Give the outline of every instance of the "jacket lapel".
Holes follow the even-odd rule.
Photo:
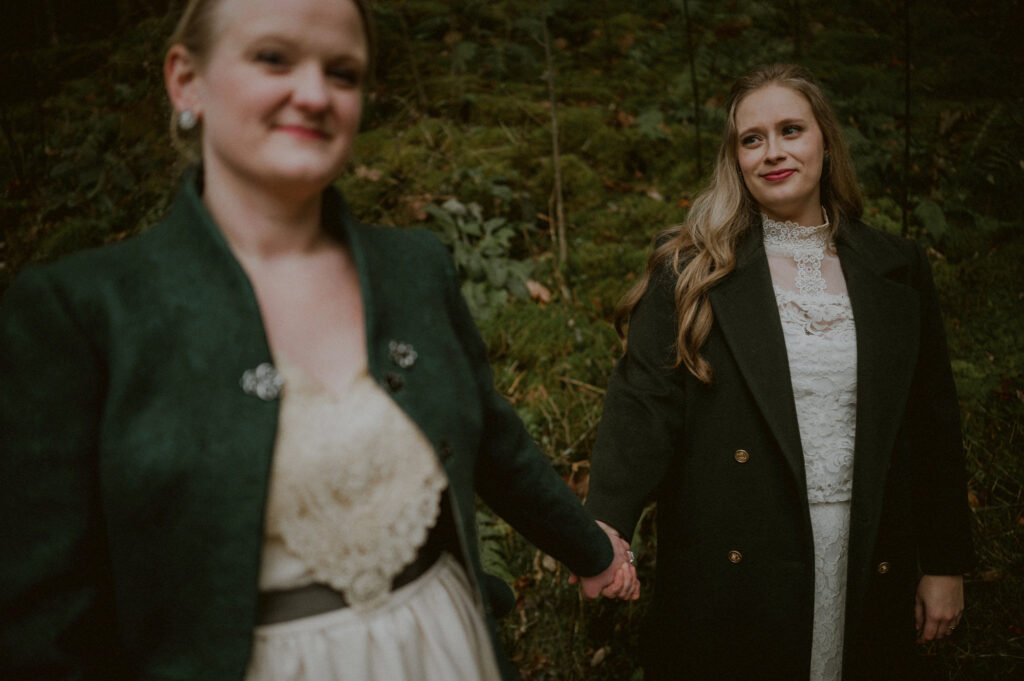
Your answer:
[[[880,513],[886,473],[894,442],[902,420],[914,370],[919,341],[919,301],[912,288],[887,278],[883,275],[908,265],[898,251],[862,227],[854,238],[841,238],[837,245],[852,305],[856,328],[858,367],[856,434],[854,469],[854,495],[859,512],[872,512],[872,526]]]
[[[803,455],[792,389],[787,352],[769,269],[762,242],[761,231],[758,227],[750,230],[737,249],[737,267],[723,282],[711,290],[709,295],[716,321],[736,362],[791,468],[800,490],[806,487]]]
[[[857,372],[857,405],[852,508],[849,563],[851,567],[867,565],[872,558],[882,509],[887,473],[894,445],[905,411],[918,353],[920,321],[919,301],[914,289],[890,277],[908,266],[906,258],[882,235],[863,225],[845,225],[836,243],[855,318],[858,365]],[[850,569],[847,604],[859,605],[868,582],[861,571]]]

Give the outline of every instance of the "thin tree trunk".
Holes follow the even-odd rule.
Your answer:
[[[60,39],[58,35],[56,21],[56,15],[53,6],[52,0],[43,0],[43,10],[44,32],[48,41],[50,46],[57,47],[60,43]]]
[[[903,6],[904,12],[904,84],[905,88],[904,113],[904,153],[903,176],[902,217],[902,228],[901,233],[905,238],[909,233],[909,191],[911,155],[910,151],[911,131],[911,64],[910,33],[910,0],[904,0]]]
[[[10,150],[10,159],[11,165],[16,181],[20,184],[25,181],[24,164],[24,156],[21,146],[17,142],[16,136],[13,129],[13,117],[9,115],[6,107],[0,105],[0,129],[3,133],[4,138]]]
[[[397,8],[397,13],[402,34],[402,39],[407,49],[410,66],[416,91],[417,100],[422,112],[426,110],[428,102],[422,83],[420,75],[418,62],[413,47],[413,43],[407,20],[405,13],[405,8],[406,2],[403,1]]]
[[[558,263],[560,268],[564,268],[567,261],[567,246],[562,185],[557,107],[554,83],[554,68],[551,47],[551,42],[547,24],[546,7],[542,14],[542,26],[546,65],[546,77],[548,84],[551,118],[552,156],[553,160],[554,186],[555,220],[557,239]]]
[[[606,63],[610,66],[613,62],[617,51],[612,43],[611,36],[611,25],[609,21],[610,9],[610,4],[609,0],[603,0],[602,5],[602,30],[604,43]]]
[[[698,179],[703,176],[700,102],[695,67],[695,61],[691,27],[691,23],[687,0],[683,0],[683,6],[686,29],[687,46],[690,69],[691,88],[693,99],[693,108],[696,139],[696,166]]]
[[[801,9],[800,0],[793,0],[793,26],[794,48],[794,55],[797,60],[800,60],[802,56],[802,28],[803,22],[801,14]]]

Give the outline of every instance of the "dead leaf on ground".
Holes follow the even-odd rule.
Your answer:
[[[610,651],[610,646],[604,646],[596,651],[593,655],[590,662],[590,667],[595,667],[602,663],[606,658]]]
[[[368,180],[374,182],[380,181],[382,177],[382,171],[370,168],[365,165],[360,165],[355,168],[354,173],[357,178]]]
[[[572,463],[570,472],[565,481],[572,491],[581,499],[587,496],[589,485],[590,466],[589,461],[584,460]]]
[[[549,289],[542,284],[534,280],[531,279],[526,282],[526,286],[530,295],[531,299],[543,305],[545,305],[551,301],[551,293]]]
[[[636,124],[636,117],[624,111],[617,111],[615,118],[618,124],[622,127],[630,127]]]
[[[411,215],[412,219],[418,222],[423,222],[427,220],[429,216],[425,208],[441,198],[448,198],[446,197],[439,197],[432,194],[413,194],[401,196],[400,201],[406,210],[407,214]]]
[[[996,569],[991,569],[987,570],[984,570],[978,573],[979,580],[985,582],[993,582],[1001,580],[1003,577],[1003,571]]]

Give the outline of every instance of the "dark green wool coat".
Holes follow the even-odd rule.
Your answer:
[[[0,547],[0,679],[240,680],[246,670],[255,622],[264,509],[280,402],[246,393],[239,384],[244,372],[272,361],[255,296],[244,273],[203,206],[193,176],[161,223],[139,237],[24,272],[9,290],[0,309]],[[583,576],[599,573],[611,562],[611,545],[539,451],[509,404],[494,391],[485,348],[459,292],[452,262],[442,245],[426,231],[377,228],[354,223],[334,192],[325,193],[325,227],[350,248],[358,268],[365,315],[369,371],[431,441],[449,480],[448,501],[477,601],[487,611],[475,529],[475,493],[538,546]],[[389,346],[394,341],[410,344],[418,358],[403,369]]]
[[[710,387],[674,365],[677,322],[673,300],[674,274],[658,272],[630,319],[627,350],[611,376],[596,444],[587,506],[592,513],[629,537],[646,503],[657,501],[657,575],[652,608],[643,638],[646,681],[808,680],[813,621],[814,555],[801,444],[782,328],[759,226],[740,243],[736,269],[709,292],[715,322],[702,351],[715,373]],[[937,301],[926,256],[915,244],[854,223],[841,228],[836,244],[854,313],[858,361],[856,428],[844,654],[844,680],[902,678],[913,658],[915,588],[920,573],[957,574],[971,567],[972,555],[958,408]]]

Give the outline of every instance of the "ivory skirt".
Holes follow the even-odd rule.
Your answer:
[[[455,559],[446,553],[418,579],[390,593],[386,604],[369,611],[345,608],[295,620],[256,627],[253,651],[245,681],[501,681],[484,618],[474,601],[466,575]]]

